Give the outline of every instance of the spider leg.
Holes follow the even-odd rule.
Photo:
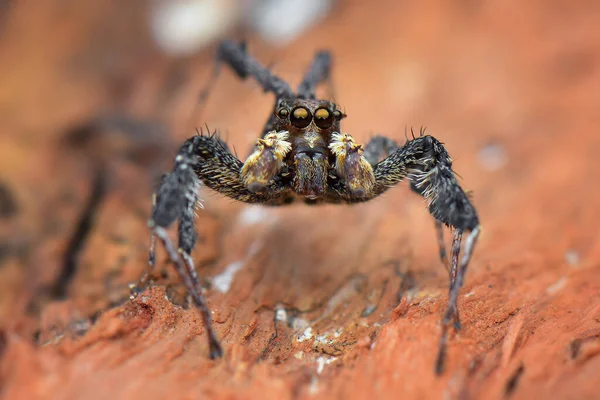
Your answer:
[[[452,161],[443,145],[432,136],[419,136],[400,147],[374,167],[375,185],[371,194],[366,197],[353,196],[350,190],[343,186],[337,188],[336,195],[346,202],[354,202],[365,201],[381,194],[406,178],[410,179],[412,189],[428,200],[428,209],[435,219],[439,242],[443,244],[443,237],[440,233],[442,224],[454,228],[454,235],[452,248],[448,305],[442,319],[442,329],[435,373],[442,374],[445,362],[448,327],[453,320],[455,329],[460,328],[460,323],[457,304],[459,292],[463,284],[468,265],[481,230],[477,213],[466,194],[459,184],[452,170]],[[370,163],[382,155],[385,139],[377,139],[376,144],[368,145]],[[464,233],[468,232],[464,249],[464,256],[460,258],[461,241]],[[440,258],[447,259],[445,247],[440,245]]]
[[[472,253],[480,232],[479,218],[467,195],[459,184],[452,169],[452,161],[443,145],[436,139],[430,136],[421,136],[411,142],[422,141],[422,153],[410,175],[413,190],[421,194],[428,200],[430,213],[440,222],[455,229],[452,248],[449,294],[448,306],[442,320],[442,330],[436,366],[436,373],[441,374],[444,368],[447,337],[447,328],[453,320],[455,329],[460,329],[460,324],[457,301],[460,289],[463,285],[464,279]],[[465,253],[459,262],[462,237],[465,232],[469,232],[464,249]]]
[[[376,135],[366,144],[363,155],[374,168],[383,158],[387,157],[401,147],[392,139],[380,135]],[[435,220],[435,226],[439,251],[440,260],[447,271],[450,272],[448,258],[444,240],[443,225],[440,221]],[[422,194],[419,190],[415,188],[414,184],[411,180],[411,189],[416,192]]]
[[[370,139],[365,146],[364,151],[364,156],[370,164],[374,167],[384,158],[387,157],[395,151],[400,147],[393,139],[380,135],[376,135]]]
[[[231,40],[225,40],[220,43],[218,50],[217,60],[224,63],[230,67],[241,79],[245,79],[249,76],[253,77],[259,84],[265,92],[271,92],[275,94],[277,99],[294,97],[294,93],[288,84],[283,80],[274,74],[267,68],[247,53],[245,44],[241,43],[237,43]]]
[[[202,292],[197,274],[191,258],[190,253],[197,239],[197,234],[194,228],[194,208],[198,202],[197,192],[200,182],[193,169],[196,162],[196,157],[191,147],[183,145],[175,159],[175,165],[171,173],[165,176],[156,194],[151,218],[148,223],[154,237],[158,238],[162,243],[170,259],[196,305],[201,313],[209,342],[210,357],[214,359],[222,356],[222,350],[213,328],[209,310]],[[177,219],[179,220],[179,247],[176,251],[168,236],[166,229]],[[151,252],[150,266],[153,257]]]
[[[297,90],[297,97],[305,99],[315,99],[315,91],[317,86],[322,82],[328,82],[331,88],[331,83],[330,74],[332,62],[332,57],[330,51],[320,51],[316,53],[310,66]]]
[[[263,190],[250,191],[247,179],[254,173],[258,173],[262,170],[258,161],[248,164],[248,170],[243,170],[245,164],[232,154],[225,144],[215,135],[198,135],[187,140],[182,147],[192,152],[197,159],[193,169],[199,179],[207,186],[216,191],[233,199],[248,203],[256,203],[273,205],[283,201],[290,189],[288,183],[281,174],[274,175],[270,180],[264,182]],[[286,132],[278,132],[273,134],[280,139],[274,140],[269,149],[270,141],[265,138],[266,145],[265,150],[276,152],[284,152],[285,142],[281,135]],[[266,163],[259,155],[259,161]]]

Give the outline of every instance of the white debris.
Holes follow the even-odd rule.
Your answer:
[[[337,359],[337,357],[329,357],[319,356],[316,361],[317,363],[317,374],[319,374],[319,375],[323,372],[324,368],[325,365],[329,365]]]
[[[263,246],[261,242],[255,241],[250,246],[247,253],[246,257],[242,260],[238,260],[233,262],[226,266],[223,272],[213,277],[212,283],[216,289],[223,293],[227,293],[229,290],[233,281],[235,275],[240,269],[244,267],[249,258],[250,258],[257,254]]]
[[[248,205],[242,209],[242,210],[238,215],[238,223],[243,226],[255,225],[260,223],[267,224],[273,223],[277,218],[271,209],[263,206],[257,205]]]
[[[579,264],[580,260],[579,254],[576,250],[572,249],[570,249],[565,252],[564,256],[565,262],[571,266],[576,266]]]
[[[275,312],[275,320],[279,322],[287,323],[287,310],[284,308],[277,308]]]
[[[302,329],[306,329],[310,324],[306,319],[300,318],[294,318],[292,322],[292,328],[296,331],[298,331]]]
[[[297,341],[299,342],[303,342],[307,340],[310,340],[313,336],[311,327],[309,327],[305,329],[303,333],[298,336]]]
[[[567,281],[568,281],[567,277],[562,277],[557,281],[553,284],[548,287],[546,291],[547,293],[552,295],[556,293],[566,286]]]
[[[212,283],[216,289],[223,293],[227,293],[229,290],[233,281],[235,275],[244,265],[246,261],[236,261],[229,264],[222,273],[216,276],[212,279]]]
[[[490,171],[495,171],[499,170],[505,166],[508,161],[508,157],[506,153],[505,148],[501,145],[496,143],[492,143],[483,147],[479,152],[479,161],[482,167]]]

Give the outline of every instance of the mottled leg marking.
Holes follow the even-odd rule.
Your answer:
[[[264,190],[273,179],[281,170],[283,166],[283,160],[292,148],[291,144],[288,140],[289,136],[287,131],[282,131],[278,132],[272,131],[263,138],[257,140],[254,152],[250,155],[244,164],[240,172],[241,178],[245,186],[252,192],[259,192]]]

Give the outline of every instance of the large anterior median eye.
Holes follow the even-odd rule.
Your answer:
[[[308,109],[304,107],[296,107],[292,112],[290,119],[291,123],[296,127],[303,128],[307,127],[310,123],[312,118],[310,113]]]
[[[322,129],[326,129],[330,127],[332,125],[333,119],[332,115],[327,109],[323,108],[320,108],[315,111],[314,116],[315,123],[318,127]]]

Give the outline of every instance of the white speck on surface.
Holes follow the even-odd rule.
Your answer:
[[[264,244],[258,241],[255,241],[250,245],[248,249],[248,253],[246,259],[247,259],[256,255],[262,249],[263,245]]]
[[[568,280],[567,277],[562,277],[557,281],[553,284],[548,287],[546,291],[549,294],[554,294],[561,290],[561,289],[565,287]]]
[[[249,258],[253,256],[259,252],[263,245],[258,241],[254,241],[250,246],[247,253],[246,257],[242,260],[235,261],[226,266],[223,272],[213,277],[212,283],[216,289],[223,293],[227,293],[230,288],[236,273],[245,265]]]
[[[266,41],[278,45],[283,45],[290,42],[295,39],[310,27],[325,18],[331,9],[333,4],[332,0],[264,0],[257,4],[249,15],[249,23],[261,36]]]
[[[284,308],[277,308],[275,312],[275,320],[279,322],[287,323],[287,310]]]
[[[221,274],[217,275],[212,279],[212,283],[216,289],[223,293],[227,293],[229,290],[233,281],[235,274],[245,265],[245,261],[240,260],[230,263]]]
[[[257,224],[262,223],[270,223],[275,222],[276,218],[272,211],[267,208],[263,206],[257,205],[250,205],[243,208],[241,212],[238,215],[238,223],[243,226],[248,226]]]
[[[300,318],[294,318],[292,324],[292,328],[297,331],[302,330],[300,329],[305,329],[309,326],[309,322],[307,320]]]
[[[315,337],[315,342],[321,344],[330,344],[331,342],[332,341],[328,339],[329,335],[329,334],[327,331],[325,334],[321,335]]]
[[[303,342],[307,340],[310,340],[313,336],[311,327],[309,327],[305,329],[303,333],[298,336],[297,341],[299,342]]]
[[[317,374],[321,374],[324,368],[325,364],[325,359],[322,357],[318,357],[316,361],[317,361]]]
[[[318,385],[318,380],[316,376],[313,376],[308,390],[309,394],[313,395],[317,393],[319,388]]]
[[[317,363],[317,374],[321,374],[323,372],[324,368],[325,365],[329,365],[337,359],[337,357],[329,357],[319,356],[316,361]]]
[[[569,249],[565,252],[564,256],[565,262],[571,266],[576,266],[579,264],[580,260],[579,254],[576,250],[572,249]]]
[[[473,296],[475,293],[475,291],[471,291],[467,293],[462,296],[466,298]]]
[[[508,157],[506,153],[505,149],[502,145],[495,143],[491,143],[481,148],[478,155],[480,163],[484,169],[491,171],[496,171],[502,169],[506,165],[508,161]]]

